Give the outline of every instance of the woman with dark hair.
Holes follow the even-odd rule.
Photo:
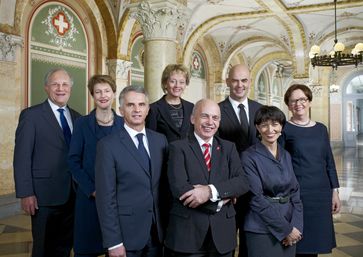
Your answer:
[[[112,110],[112,104],[115,98],[116,85],[113,79],[107,75],[95,75],[88,80],[88,89],[94,100],[95,104],[95,108],[91,113],[76,120],[70,145],[68,163],[74,181],[77,186],[76,191],[75,217],[74,226],[74,247],[75,257],[95,257],[106,253],[108,251],[103,248],[101,232],[95,204],[96,191],[95,190],[95,172],[94,168],[97,142],[106,135],[120,130],[123,125],[123,119]]]
[[[339,184],[333,156],[330,144],[327,128],[321,123],[312,121],[309,116],[309,111],[312,99],[312,93],[308,86],[298,84],[294,84],[288,88],[284,96],[284,101],[293,115],[284,128],[283,132],[282,141],[286,150],[290,153],[292,158],[294,171],[300,186],[304,212],[304,229],[303,238],[297,245],[297,256],[312,257],[317,257],[318,254],[323,254],[330,253],[336,245],[332,214],[338,213],[341,205],[338,193]]]
[[[162,98],[150,105],[150,109],[146,121],[146,127],[163,134],[167,137],[168,142],[171,142],[180,139],[186,138],[188,134],[192,131],[191,129],[190,118],[194,104],[181,98],[181,96],[190,80],[190,74],[188,70],[184,65],[178,64],[169,64],[163,71],[161,80],[162,88],[165,94]]]
[[[303,226],[303,215],[298,183],[293,172],[291,160],[289,153],[278,144],[277,140],[281,134],[282,129],[285,123],[285,116],[281,110],[273,106],[263,106],[256,112],[254,123],[261,141],[250,147],[246,151],[242,152],[242,164],[250,185],[251,198],[249,204],[249,208],[245,217],[244,229],[249,257],[269,257],[273,256],[286,257],[295,257],[296,244],[301,238]]]

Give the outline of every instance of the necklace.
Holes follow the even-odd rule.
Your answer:
[[[292,119],[289,120],[294,124],[298,126],[304,127],[309,125],[311,120],[309,118],[307,122],[302,124],[298,123],[297,123]]]
[[[111,117],[109,118],[111,119],[109,119],[105,121],[106,120],[100,120],[99,117],[98,119],[96,115],[96,118],[97,122],[103,124],[108,124],[114,120],[114,114],[112,113]]]
[[[169,106],[173,108],[174,109],[181,109],[182,105],[182,103],[180,103],[176,105],[171,104],[167,102]]]

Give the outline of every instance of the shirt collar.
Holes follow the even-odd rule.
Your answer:
[[[210,145],[210,147],[212,147],[213,139],[213,137],[211,138],[206,142],[194,132],[194,134],[201,148],[202,146],[202,145],[206,143]]]
[[[145,127],[140,131],[137,131],[128,126],[125,122],[124,125],[124,127],[127,132],[128,132],[131,137],[136,137],[137,134],[141,133],[146,136],[146,132]]]
[[[228,96],[230,102],[232,105],[233,106],[236,108],[238,108],[239,104],[241,104],[242,103],[246,109],[247,107],[248,109],[248,98],[246,98],[241,102],[239,102],[233,99],[229,96],[229,98]]]
[[[66,105],[62,107],[60,107],[52,102],[49,98],[48,101],[48,102],[53,112],[56,112],[59,108],[60,110],[60,108],[65,110],[67,113],[68,109]]]

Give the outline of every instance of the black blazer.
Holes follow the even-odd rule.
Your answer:
[[[233,108],[227,96],[227,98],[223,101],[219,103],[221,111],[221,119],[218,134],[221,138],[235,143],[237,150],[239,153],[243,151],[252,145],[259,141],[256,136],[256,129],[254,123],[255,113],[262,105],[255,101],[248,99],[249,117],[249,134],[247,135],[242,132],[241,126]]]
[[[135,145],[127,131],[122,127],[120,132],[111,134],[98,141],[95,165],[96,204],[101,227],[104,247],[107,248],[123,243],[127,251],[134,251],[143,249],[149,240],[152,222],[155,221],[160,243],[163,241],[162,209],[163,185],[162,180],[166,175],[166,171],[165,167],[167,155],[167,150],[168,144],[165,136],[152,130],[146,129],[146,135],[150,152],[151,168],[151,172],[145,169],[143,162]]]
[[[68,152],[69,150],[64,138],[63,132],[47,100],[42,103],[23,110],[20,115],[19,122],[16,132],[14,155],[14,172],[16,195],[18,198],[22,198],[34,195],[37,197],[38,205],[43,206],[53,206],[65,204],[70,196],[72,181],[67,162]],[[73,124],[75,120],[80,114],[68,107],[69,108]]]
[[[167,137],[168,143],[176,140],[185,138],[192,133],[192,127],[190,122],[190,118],[194,105],[194,104],[185,100],[181,99],[182,106],[184,114],[183,124],[179,130],[174,124],[169,112],[169,108],[168,104],[165,99],[165,94],[162,98],[150,105],[150,109],[146,121],[146,127],[153,130],[163,134]]]
[[[171,143],[170,147],[168,167],[168,177],[173,199],[172,207],[170,211],[165,243],[166,247],[174,251],[180,252],[193,253],[200,249],[210,228],[215,245],[219,253],[226,253],[232,251],[236,246],[236,237],[235,210],[233,204],[230,202],[222,207],[220,211],[216,212],[217,203],[208,202],[196,208],[191,208],[183,205],[179,198],[182,194],[192,189],[194,185],[198,184],[203,185],[213,184],[216,188],[219,194],[222,199],[237,197],[248,191],[248,184],[242,168],[239,156],[233,143],[215,137],[213,141],[211,159],[211,171],[208,172],[204,159],[202,151],[196,138],[193,134],[190,138],[176,141]]]

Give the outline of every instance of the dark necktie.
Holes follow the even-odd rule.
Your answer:
[[[57,109],[57,110],[60,114],[60,119],[63,132],[65,140],[67,144],[68,146],[69,144],[71,139],[72,133],[71,135],[71,131],[65,116],[64,113],[64,109],[62,108]]]
[[[210,171],[211,167],[211,160],[210,149],[210,145],[206,143],[205,142],[202,146],[204,147],[204,152],[203,152],[205,163],[207,167],[208,171]]]
[[[148,154],[146,150],[143,142],[143,138],[144,134],[142,133],[140,133],[136,135],[137,138],[139,143],[138,148],[139,153],[141,158],[143,162],[143,166],[148,170],[146,171],[150,171],[150,159]]]
[[[249,125],[245,109],[243,104],[239,104],[238,106],[240,110],[239,112],[239,116],[242,130],[243,131],[245,135],[248,135]]]

